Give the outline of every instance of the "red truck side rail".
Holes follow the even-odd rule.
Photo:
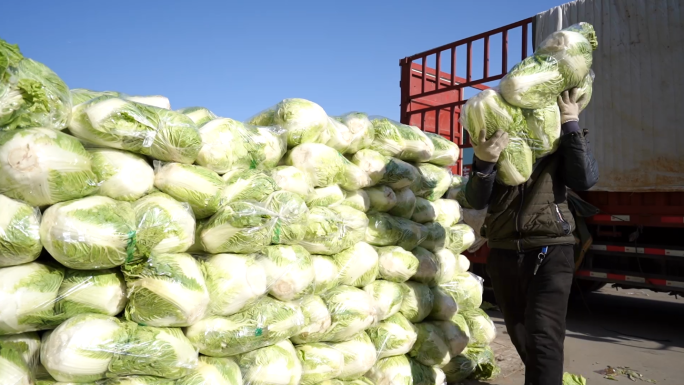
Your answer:
[[[684,292],[684,192],[609,192],[593,191],[580,194],[583,199],[600,209],[601,213],[587,219],[594,243],[575,275],[580,279],[620,285],[624,287],[642,287],[663,291]],[[465,131],[459,121],[461,108],[469,96],[488,88],[503,77],[511,66],[533,53],[534,17],[508,25],[401,59],[401,104],[400,119],[402,123],[414,125],[427,132],[437,133],[458,144],[461,149],[472,147]],[[490,249],[485,245],[476,252],[466,254],[473,264],[485,264]],[[471,159],[464,159],[462,150],[458,163],[451,170],[458,175],[468,174]],[[668,232],[660,237],[640,237],[647,227],[660,229],[652,232]],[[500,65],[491,65],[496,60]]]

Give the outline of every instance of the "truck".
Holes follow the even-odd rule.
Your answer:
[[[462,150],[460,159],[452,169],[454,174],[467,177],[471,171],[472,150],[468,135],[459,121],[461,109],[470,97],[497,84],[515,64],[532,54],[537,43],[553,32],[580,22],[588,22],[594,26],[599,42],[592,66],[595,76],[592,100],[580,117],[581,128],[589,130],[589,139],[600,169],[600,181],[590,191],[578,193],[579,197],[597,210],[581,220],[589,234],[588,241],[577,245],[580,250],[576,259],[576,287],[588,293],[609,284],[623,288],[643,288],[680,295],[684,293],[684,147],[684,108],[680,106],[684,90],[684,76],[680,66],[684,61],[684,3],[662,0],[577,0],[540,13],[532,17],[400,59],[401,123],[419,126],[423,131],[437,133],[457,143]],[[489,248],[485,245],[467,255],[475,272],[483,276]]]

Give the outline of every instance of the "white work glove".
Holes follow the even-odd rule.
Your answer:
[[[576,88],[571,89],[573,90],[563,92],[558,98],[558,105],[560,110],[561,118],[561,124],[572,121],[579,121],[580,106],[584,105],[586,94],[585,94],[578,98],[577,94],[579,90]]]
[[[473,144],[475,156],[482,161],[494,163],[498,160],[501,153],[506,147],[509,141],[509,134],[499,129],[490,139],[486,140],[486,130],[482,130],[479,135],[478,144]]]

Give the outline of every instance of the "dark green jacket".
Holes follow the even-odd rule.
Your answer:
[[[598,180],[598,169],[584,133],[580,131],[578,122],[570,122],[563,125],[564,134],[561,138],[558,150],[552,154],[537,160],[531,178],[522,185],[513,187],[504,185],[496,181],[496,171],[492,164],[475,159],[473,173],[469,179],[466,188],[466,200],[476,209],[483,209],[489,207],[481,235],[488,239],[489,248],[508,249],[523,251],[554,245],[574,244],[573,231],[576,225],[567,203],[567,188],[577,191],[589,190]]]

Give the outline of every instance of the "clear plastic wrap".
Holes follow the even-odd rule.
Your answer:
[[[490,346],[479,347],[481,346],[469,346],[463,351],[462,355],[456,357],[462,357],[459,361],[461,371],[470,372],[468,378],[475,380],[481,380],[486,381],[496,377],[500,372],[500,368],[497,363],[496,358]],[[446,373],[446,367],[444,369]]]
[[[186,251],[194,244],[196,223],[190,204],[178,202],[169,195],[162,193],[153,193],[142,198],[133,204],[133,209],[135,216],[137,232],[135,236],[135,260],[159,253],[181,253]]]
[[[427,229],[422,225],[407,219],[395,217],[385,213],[372,212],[368,214],[369,224],[365,239],[370,244],[376,246],[384,246],[397,245],[407,250],[411,250],[422,243],[427,238]]]
[[[89,148],[88,151],[90,153],[92,161],[92,169],[97,178],[98,186],[98,194],[106,196],[116,200],[129,201],[134,201],[152,192],[155,180],[155,174],[152,168],[148,163],[146,159],[138,155],[119,150],[100,148]]]
[[[298,358],[295,349],[291,343],[286,340],[271,346],[251,351],[238,357],[237,361],[242,373],[244,385],[299,385],[302,374],[302,366]]]
[[[202,144],[202,140],[195,124],[192,120],[183,114],[117,97],[101,96],[78,105],[73,108],[72,115],[68,125],[70,132],[82,140],[106,147],[125,150],[136,153],[150,156],[158,160],[191,164],[196,160]]]
[[[344,355],[344,364],[341,372],[338,376],[338,378],[345,381],[349,381],[357,379],[371,369],[377,360],[377,352],[372,341],[365,331],[362,331],[343,342],[333,343],[329,344]]]
[[[406,317],[410,321],[415,323],[423,321],[431,313],[434,303],[434,295],[428,285],[417,282],[409,281],[402,284],[403,292],[403,300],[400,309],[400,313]]]
[[[594,72],[590,70],[589,74],[586,75],[578,87],[577,86],[578,91],[577,95],[578,99],[583,97],[582,103],[580,105],[580,112],[584,110],[590,102],[593,92],[593,84],[595,76]]]
[[[205,316],[210,299],[200,263],[189,254],[154,254],[145,260],[126,265],[122,268],[126,278],[128,301],[126,308],[126,318],[137,323],[159,327],[175,327],[190,326]]]
[[[288,191],[276,191],[267,197],[264,203],[265,208],[273,213],[275,217],[272,239],[272,244],[297,244],[303,240],[305,235],[309,210],[304,200],[298,195]]]
[[[469,225],[473,229],[475,236],[475,240],[472,246],[467,250],[470,252],[474,252],[476,251],[487,242],[487,239],[481,236],[481,229],[484,224],[486,217],[487,211],[486,209],[480,210],[469,209],[465,209],[463,212],[463,220],[465,224]]]
[[[483,287],[483,279],[475,274],[469,273],[457,274],[450,282],[448,282],[440,285],[441,288],[451,295],[458,304],[460,308],[464,310],[469,309],[478,309],[482,303]]]
[[[303,199],[306,201],[313,192],[314,189],[313,184],[308,175],[304,172],[292,166],[280,166],[275,168],[271,171],[271,175],[279,188],[283,190],[298,194]]]
[[[377,321],[383,321],[398,313],[401,307],[403,299],[403,290],[401,284],[389,281],[381,280],[376,280],[365,286],[363,290],[373,297],[375,305],[376,317]]]
[[[369,147],[375,138],[375,130],[373,125],[368,117],[365,113],[357,112],[352,112],[332,118],[341,122],[347,126],[351,134],[351,141],[345,153],[354,154],[361,150]]]
[[[376,325],[369,328],[367,332],[376,347],[378,359],[406,354],[413,348],[417,338],[417,328],[399,312]]]
[[[452,358],[460,354],[470,342],[470,332],[464,317],[460,314],[455,314],[448,320],[441,321],[437,320],[429,321],[433,324],[441,329],[449,345],[449,351]]]
[[[421,243],[421,247],[433,252],[439,251],[445,247],[447,243],[446,240],[446,228],[440,224],[436,222],[433,222],[425,224],[426,236],[425,240]]]
[[[540,158],[556,151],[560,142],[561,128],[561,118],[559,108],[557,104],[553,104],[543,108],[532,110],[522,110],[525,117],[529,133],[529,141],[534,153],[535,158]]]
[[[448,321],[458,312],[459,308],[455,298],[443,286],[436,286],[431,288],[434,299],[433,307],[429,315],[430,319],[437,320]]]
[[[501,81],[500,86],[501,93],[504,99],[509,103],[520,108],[533,109],[542,108],[555,103],[558,96],[565,89],[566,85],[564,78],[559,69],[559,65],[558,61],[555,57],[547,55],[536,54],[525,59],[513,67]]]
[[[218,211],[220,200],[219,194],[223,190],[225,183],[223,179],[216,173],[204,167],[179,163],[167,163],[155,162],[154,185],[157,188],[180,202],[185,202],[189,204],[194,214],[195,218],[202,219],[209,217]]]
[[[472,209],[472,206],[468,203],[465,195],[465,191],[467,184],[468,178],[454,175],[454,181],[449,189],[448,189],[443,198],[448,199],[456,200],[462,208],[467,209]]]
[[[200,223],[197,229],[198,238],[195,245],[212,254],[225,253],[253,253],[259,251],[271,243],[276,214],[258,204],[250,202],[233,202],[220,209],[214,216]]]
[[[385,280],[400,283],[405,282],[415,275],[418,269],[419,261],[412,253],[398,246],[377,247],[379,272],[378,277]]]
[[[297,245],[292,246],[280,245],[266,246],[261,252],[261,256],[259,261],[264,267],[267,278],[268,291],[270,295],[282,301],[291,301],[302,297],[307,291],[314,280],[315,272],[312,260],[308,251],[301,246]]]
[[[375,137],[369,148],[379,152],[384,155],[398,158],[407,161],[412,161],[425,162],[431,159],[435,150],[434,145],[430,139],[417,127],[407,125],[382,117],[375,116],[370,118],[375,130]]]
[[[243,381],[241,372],[239,367],[233,358],[221,358],[204,356],[200,356],[198,362],[197,368],[193,370],[190,374],[169,385],[242,385]],[[153,383],[149,385],[154,385],[157,383]]]
[[[355,245],[362,240],[368,226],[368,218],[365,213],[351,208],[347,206],[338,206],[333,208],[317,207],[311,208],[308,219],[306,233],[304,239],[300,244],[313,254],[330,255],[336,254]]]
[[[553,33],[546,37],[538,46],[535,52],[535,56],[542,56],[547,55],[552,57],[558,61],[558,70],[562,74],[564,83],[564,89],[569,89],[579,86],[591,68],[593,60],[593,52],[597,47],[598,44],[593,26],[588,23],[579,23]]]
[[[469,346],[485,346],[490,344],[496,339],[496,329],[495,325],[488,315],[480,308],[465,309],[460,313],[464,318],[470,335]]]
[[[305,320],[305,322],[299,333],[290,338],[292,342],[298,344],[302,344],[321,341],[329,330],[332,324],[331,314],[322,298],[315,295],[307,295],[299,301]]]
[[[66,269],[63,281],[60,286],[55,306],[55,326],[60,322],[68,318],[81,314],[91,313],[112,316],[118,315],[124,308],[127,302],[126,284],[122,273],[117,269],[95,270],[76,270]]]
[[[455,254],[460,254],[472,246],[475,241],[475,235],[473,229],[469,226],[465,224],[456,224],[456,225],[446,228],[446,248],[450,250]]]
[[[389,157],[370,149],[363,149],[358,152],[351,158],[352,162],[369,175],[372,184],[384,184],[398,190],[409,186],[420,179],[420,171],[413,165],[396,158]]]
[[[439,261],[433,253],[422,247],[417,247],[412,250],[413,255],[418,259],[419,263],[416,274],[411,279],[414,281],[432,285],[436,280],[437,275],[440,271]]]
[[[41,214],[40,210],[22,202],[0,195],[0,206],[2,209],[0,212],[0,268],[28,263],[33,261],[38,258],[43,248],[40,238],[40,230]]]
[[[23,57],[17,45],[11,45],[0,38],[0,104],[2,108],[0,115],[0,131],[36,127],[44,127],[59,130],[64,129],[71,111],[71,97],[68,87],[55,73],[42,63]]]
[[[251,305],[267,293],[267,279],[263,264],[258,261],[258,256],[253,254],[218,254],[200,257],[203,272],[210,299],[208,313],[221,316],[228,316],[239,312],[246,307]]]
[[[323,144],[328,143],[331,137],[330,126],[330,121],[328,116],[322,107],[315,103],[304,99],[293,98],[291,99],[285,99],[273,106],[248,119],[247,123],[259,126],[271,126],[276,125],[281,127],[287,132],[287,145],[291,148],[304,143],[319,143]]]
[[[394,216],[403,218],[407,219],[411,219],[416,205],[416,197],[414,193],[409,187],[395,191],[396,199],[396,203],[394,207],[389,210],[389,213]]]
[[[345,194],[341,188],[337,185],[332,185],[327,187],[322,187],[314,189],[313,194],[310,195],[307,201],[307,205],[310,207],[320,206],[323,207],[329,207],[337,205],[342,203],[345,199]]]
[[[394,208],[397,203],[397,197],[394,191],[388,186],[382,185],[377,186],[369,187],[364,190],[367,194],[370,200],[370,206],[371,210],[381,212],[387,212]]]
[[[296,346],[297,355],[302,365],[302,374],[300,382],[301,385],[314,385],[323,381],[329,380],[339,376],[342,371],[344,364],[344,356],[340,351],[324,343],[312,343]]]
[[[296,167],[307,175],[315,187],[325,187],[336,184],[347,190],[354,191],[371,185],[371,179],[364,170],[348,160],[336,150],[328,146],[317,143],[305,143],[294,148],[286,154],[284,160],[285,164]]]
[[[409,359],[411,367],[413,385],[447,385],[445,373],[439,368],[435,367],[426,366],[420,363],[413,359]]]
[[[331,327],[321,341],[336,342],[340,342],[348,340],[358,333],[366,329],[376,321],[375,307],[373,299],[369,294],[362,290],[351,286],[340,285],[325,293],[322,297],[331,315]]]
[[[412,369],[408,357],[404,355],[399,355],[381,359],[380,358],[365,376],[371,380],[376,384],[397,385],[413,385]]]
[[[441,167],[428,163],[417,164],[417,169],[419,169],[421,176],[411,187],[416,197],[424,198],[431,201],[435,201],[443,196],[449,188],[452,182],[452,174],[450,168]]]
[[[74,106],[102,96],[115,97],[163,109],[170,110],[171,108],[169,99],[161,95],[136,96],[128,95],[127,94],[115,91],[95,91],[87,89],[70,89],[72,100]]]
[[[328,291],[339,284],[341,279],[340,272],[335,260],[331,256],[317,255],[311,255],[315,273],[314,279],[309,289],[310,293],[319,295]]]
[[[330,138],[325,144],[335,149],[343,154],[347,152],[352,143],[353,136],[349,128],[342,122],[338,120],[333,118],[329,118],[328,130],[330,134]]]
[[[452,280],[454,276],[460,273],[463,273],[459,264],[459,260],[456,255],[446,248],[438,251],[434,252],[435,259],[437,262],[438,270],[431,284],[436,285],[448,282]]]
[[[446,337],[440,328],[430,323],[419,323],[414,325],[417,331],[417,340],[408,354],[413,359],[426,366],[432,367],[432,366],[440,368],[447,364],[451,359],[450,348]]]
[[[32,332],[10,336],[0,336],[0,379],[3,384],[14,385],[33,384],[35,368],[39,364],[40,342],[40,338],[37,333]]]
[[[237,169],[223,175],[223,180],[225,181],[225,185],[219,193],[219,207],[222,207],[230,203],[238,201],[250,201],[261,202],[278,189],[276,181],[264,171],[251,169]]]
[[[192,343],[202,354],[217,357],[233,356],[278,343],[298,334],[306,324],[306,320],[299,305],[294,302],[283,302],[267,296],[259,299],[256,303],[240,312],[227,317],[211,316],[205,318],[185,329],[186,335]]]
[[[363,212],[368,212],[370,209],[370,198],[367,193],[363,190],[358,190],[354,191],[344,191],[345,195],[345,199],[340,203],[342,204]]]
[[[339,253],[333,255],[332,257],[338,270],[338,280],[341,284],[358,287],[363,287],[371,283],[377,278],[379,271],[379,259],[378,254],[374,248],[365,242],[357,242],[357,243]]]
[[[97,187],[96,177],[92,171],[90,155],[76,138],[47,128],[29,128],[0,133],[0,193],[14,199],[23,201],[33,206],[46,206],[61,202],[84,197],[94,192]]]
[[[445,227],[449,227],[459,222],[462,216],[462,210],[458,202],[452,199],[438,199],[433,202],[422,198],[416,198],[416,207],[411,219],[416,222],[420,223],[437,222]]]
[[[176,111],[189,117],[195,123],[198,128],[202,126],[206,123],[217,118],[217,117],[213,112],[206,108],[202,107],[188,107],[180,109]]]
[[[432,142],[435,149],[433,155],[429,160],[430,163],[440,166],[455,166],[458,161],[460,153],[460,150],[457,144],[449,140],[438,134],[425,132],[425,134]]]
[[[60,203],[50,207],[44,213],[40,227],[41,241],[49,254],[64,266],[75,269],[104,269],[119,266],[133,259],[134,249],[141,238],[139,234],[136,235],[135,216],[131,204],[100,196],[93,196],[86,198]]]

